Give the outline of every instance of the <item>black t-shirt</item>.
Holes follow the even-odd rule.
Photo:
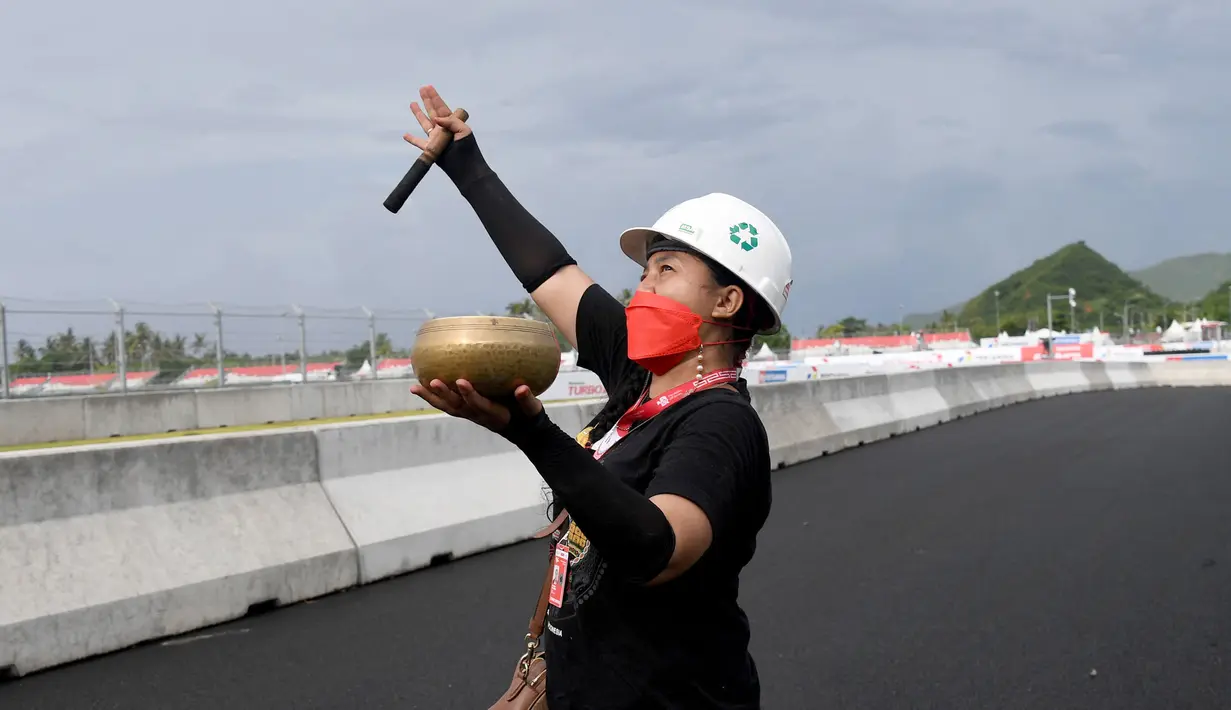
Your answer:
[[[694,566],[677,579],[652,587],[624,581],[607,569],[601,553],[571,521],[553,536],[553,545],[567,534],[570,548],[570,567],[561,608],[549,605],[544,645],[548,667],[548,694],[550,710],[609,710],[669,708],[743,710],[760,708],[760,688],[756,666],[748,650],[749,624],[737,601],[739,573],[755,553],[756,535],[766,520],[772,500],[768,439],[759,417],[745,396],[726,388],[710,388],[689,396],[629,433],[601,458],[603,465],[645,496],[670,493],[690,499],[706,512],[714,532],[712,546]],[[597,373],[610,393],[637,371],[628,357],[624,306],[596,284],[583,295],[577,316],[578,364]]]

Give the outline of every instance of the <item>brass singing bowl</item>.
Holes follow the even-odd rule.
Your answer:
[[[412,363],[417,380],[426,387],[437,378],[453,389],[458,379],[468,380],[479,394],[489,398],[510,396],[523,383],[537,396],[547,390],[557,377],[560,365],[560,347],[551,324],[520,318],[488,316],[441,317],[428,321],[419,329],[412,351]]]

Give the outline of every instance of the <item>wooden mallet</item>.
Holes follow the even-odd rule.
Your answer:
[[[440,155],[453,140],[454,134],[438,125],[439,130],[429,138],[427,147],[415,161],[398,184],[383,203],[385,208],[395,214],[400,210],[420,182],[430,169]],[[464,122],[468,120],[469,114],[465,109],[459,108],[451,112],[453,116]]]

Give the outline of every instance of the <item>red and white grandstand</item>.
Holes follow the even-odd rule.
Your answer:
[[[104,374],[84,374],[45,376],[24,376],[16,378],[10,383],[10,390],[14,395],[83,393],[120,390],[120,382],[117,373]],[[157,375],[158,371],[126,373],[127,387],[131,389],[141,388],[147,384]]]

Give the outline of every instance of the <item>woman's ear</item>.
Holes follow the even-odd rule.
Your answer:
[[[744,303],[744,295],[740,287],[733,285],[717,288],[718,299],[712,311],[711,318],[720,321],[733,319]]]

